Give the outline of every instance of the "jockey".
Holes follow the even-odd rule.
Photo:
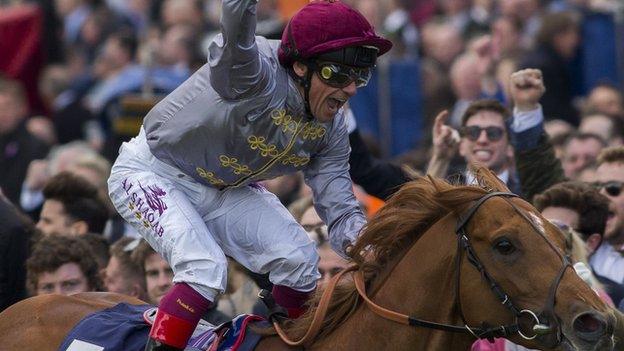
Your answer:
[[[222,33],[210,44],[208,63],[148,113],[138,136],[122,146],[108,182],[110,196],[117,210],[170,264],[174,272],[174,287],[162,298],[146,350],[182,350],[202,315],[226,288],[227,256],[232,257],[253,272],[267,273],[274,286],[272,293],[276,302],[287,310],[291,319],[303,313],[303,304],[316,286],[318,256],[313,243],[275,196],[259,185],[259,181],[302,170],[313,193],[316,210],[328,226],[332,248],[345,257],[345,250],[357,237],[366,220],[352,192],[352,183],[348,173],[349,141],[342,107],[358,88],[367,84],[378,56],[387,52],[393,44],[378,35],[361,14],[339,1],[315,1],[306,6],[292,18],[279,42],[255,36],[256,0],[223,0],[221,23]]]

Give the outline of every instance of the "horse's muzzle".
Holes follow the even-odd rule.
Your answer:
[[[611,314],[606,315],[593,311],[589,311],[578,314],[573,320],[572,325],[572,331],[575,337],[577,346],[581,350],[611,350],[613,346],[613,334],[615,322],[615,318]]]

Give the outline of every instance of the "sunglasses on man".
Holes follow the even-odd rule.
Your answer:
[[[330,86],[341,89],[346,87],[355,82],[356,87],[359,88],[366,86],[371,78],[372,72],[370,68],[359,68],[328,62],[318,62],[313,65],[313,68],[321,81]]]
[[[471,141],[477,141],[484,130],[488,140],[494,142],[501,140],[506,131],[503,128],[495,126],[489,126],[484,128],[477,126],[465,126],[460,129],[460,135],[467,138]]]
[[[620,195],[624,186],[624,182],[616,181],[610,181],[608,182],[597,182],[593,183],[594,187],[598,190],[600,190],[604,188],[606,193],[610,196],[612,197],[616,197]]]

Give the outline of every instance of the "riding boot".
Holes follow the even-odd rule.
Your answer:
[[[185,350],[167,345],[162,343],[161,342],[151,338],[149,338],[145,348],[145,351],[181,351]]]
[[[178,283],[163,297],[160,303],[157,314],[149,334],[149,339],[144,351],[173,351],[184,350],[198,323],[201,317],[211,306],[211,302],[197,292],[186,283]]]
[[[299,318],[306,310],[305,305],[314,290],[306,292],[300,291],[281,285],[274,285],[271,294],[267,291],[263,292],[265,297],[263,299],[269,308],[269,312],[273,314],[273,317],[278,319],[286,317],[293,319]],[[268,306],[269,303],[275,305],[275,307]]]

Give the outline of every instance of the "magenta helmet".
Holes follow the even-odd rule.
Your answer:
[[[306,60],[330,54],[332,61],[349,65],[366,67],[375,65],[376,57],[388,52],[393,44],[388,40],[376,35],[373,27],[360,13],[339,1],[333,3],[323,1],[308,4],[293,16],[283,33],[278,54],[280,63],[287,68],[298,60]],[[365,48],[374,50],[356,50],[358,48]],[[354,50],[343,50],[352,47]]]

